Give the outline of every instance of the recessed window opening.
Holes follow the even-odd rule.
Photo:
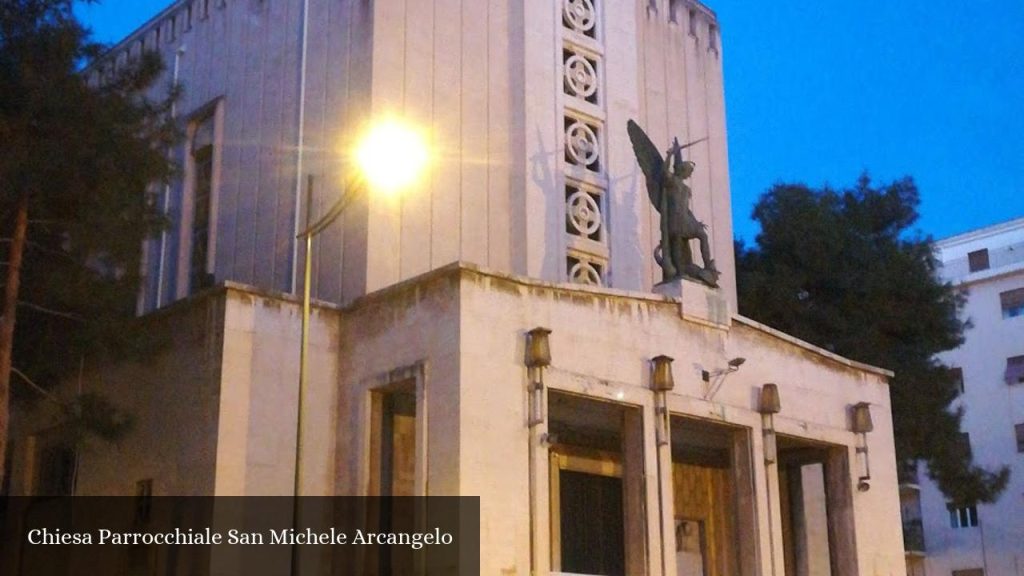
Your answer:
[[[39,452],[39,463],[35,486],[35,496],[68,496],[74,494],[75,474],[77,455],[74,449],[56,440],[42,448]]]
[[[950,504],[947,507],[950,514],[950,526],[955,529],[974,527],[978,527],[978,513],[975,505],[958,507]]]
[[[779,463],[778,468],[782,517],[784,560],[787,574],[798,576],[844,576],[856,573],[855,548],[852,538],[852,497],[846,447],[834,447],[789,437],[778,436]]]
[[[597,576],[619,576],[641,572],[645,563],[645,527],[643,517],[643,448],[640,409],[559,393],[552,393],[549,398],[551,450],[550,454],[551,560],[553,572]]]
[[[390,496],[413,496],[415,491],[416,453],[416,404],[415,381],[408,381],[374,393],[374,432],[371,439],[374,455],[374,469],[371,484],[371,495]]]
[[[672,489],[677,573],[698,576],[729,576],[755,573],[756,557],[751,547],[743,547],[740,542],[753,540],[754,513],[752,487],[750,483],[749,433],[745,430],[673,415],[671,419]]]
[[[949,368],[950,374],[953,379],[955,385],[960,394],[964,394],[965,390],[964,378],[962,368],[958,367]]]
[[[372,392],[370,475],[370,496],[386,496],[405,497],[417,495],[416,484],[417,406],[416,381],[411,379]],[[415,506],[409,505],[405,499],[393,500],[385,498],[370,502],[380,507],[371,528],[381,532],[410,532],[416,528]],[[374,574],[405,574],[414,572],[413,556],[406,547],[382,546],[371,559],[375,569]]]
[[[1000,293],[1000,299],[1002,318],[1006,319],[1024,316],[1024,287]]]
[[[989,253],[987,248],[968,253],[968,263],[970,272],[974,272],[988,269],[990,265],[989,260]]]
[[[190,149],[192,205],[191,240],[191,251],[189,265],[189,289],[191,294],[214,284],[214,276],[208,271],[208,261],[210,249],[211,219],[214,170],[214,151],[215,143],[214,115],[211,113],[194,122]]]
[[[1004,376],[1005,382],[1010,385],[1019,384],[1024,383],[1024,355],[1007,358],[1006,364],[1006,368]]]

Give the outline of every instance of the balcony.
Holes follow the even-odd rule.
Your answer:
[[[914,520],[907,520],[903,522],[903,531],[905,550],[906,556],[924,556],[926,549],[922,522],[919,518]]]
[[[919,491],[919,478],[918,465],[917,461],[911,461],[898,462],[897,471],[898,480],[901,492],[908,491]]]

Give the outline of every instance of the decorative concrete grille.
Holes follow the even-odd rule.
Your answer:
[[[588,36],[593,37],[597,16],[593,0],[563,0],[563,21],[564,25],[576,32]]]
[[[564,62],[565,90],[567,94],[593,102],[598,86],[595,61],[579,53],[566,51]]]
[[[605,114],[601,80],[601,61],[604,50],[600,28],[598,0],[562,0],[562,112],[564,119],[564,162],[566,277],[570,282],[594,286],[606,285],[609,256],[607,229],[607,177],[602,156]]]
[[[569,278],[571,282],[581,284],[593,286],[603,286],[604,265],[599,262],[581,257],[575,257],[571,256],[567,258],[567,263],[569,270]]]
[[[567,117],[565,137],[567,160],[577,165],[596,171],[600,156],[600,148],[597,133],[597,128],[581,120],[575,120]]]
[[[566,233],[574,237],[587,239],[597,242],[603,242],[604,222],[602,207],[603,203],[603,195],[598,189],[570,183],[566,185]]]

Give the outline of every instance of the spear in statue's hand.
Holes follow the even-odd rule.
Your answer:
[[[672,154],[677,150],[681,151],[687,148],[700,143],[704,141],[708,140],[708,137],[704,137],[694,141],[692,141],[684,145],[680,145],[677,136],[673,140],[673,144],[668,153]]]

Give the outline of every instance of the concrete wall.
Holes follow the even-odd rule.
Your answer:
[[[213,495],[287,495],[294,494],[299,353],[300,349],[301,302],[231,285],[225,293],[224,346],[219,403],[220,416],[217,432],[217,473]],[[303,402],[301,495],[322,495],[331,493],[334,477],[337,410],[339,370],[339,312],[328,307],[315,307],[311,313],[307,385]]]
[[[778,504],[778,485],[774,468],[762,465],[761,415],[755,410],[759,386],[772,381],[780,386],[783,410],[774,420],[778,433],[844,448],[849,464],[849,487],[862,472],[855,454],[855,435],[849,432],[848,411],[852,403],[870,402],[876,430],[868,435],[873,479],[871,491],[852,494],[856,559],[860,574],[904,574],[889,396],[884,376],[744,320],[736,320],[731,328],[684,321],[679,316],[678,303],[637,294],[569,289],[490,274],[465,272],[460,295],[462,348],[460,492],[482,495],[483,573],[527,573],[530,565],[530,508],[522,504],[529,495],[530,442],[537,442],[535,509],[539,531],[534,539],[535,559],[542,574],[547,568],[547,459],[542,427],[533,437],[527,427],[526,373],[523,364],[524,332],[538,325],[551,328],[552,365],[544,380],[550,388],[643,407],[648,510],[659,510],[653,420],[653,395],[649,388],[649,359],[661,353],[675,357],[676,390],[668,396],[671,412],[744,427],[752,432],[758,568],[769,574],[774,556],[777,570],[783,571]],[[721,368],[735,355],[748,358],[742,369],[729,377],[709,400],[699,370]],[[649,573],[661,574],[661,540],[654,538],[650,544]],[[659,534],[658,517],[648,514],[648,534]]]
[[[269,290],[290,291],[301,285],[302,247],[293,242],[306,220],[306,177],[313,176],[312,219],[323,214],[346,190],[353,169],[348,154],[369,119],[397,115],[427,130],[436,158],[431,172],[398,200],[374,195],[356,202],[314,242],[314,297],[340,303],[458,260],[555,282],[566,280],[564,113],[571,99],[564,91],[562,3],[488,0],[373,1],[291,0],[179,0],[113,49],[106,62],[118,62],[144,49],[160,51],[168,68],[160,95],[175,77],[185,90],[175,109],[183,127],[210,110],[216,110],[212,236],[208,268],[218,281],[237,281]],[[659,148],[675,136],[684,141],[709,138],[687,151],[698,166],[692,181],[694,214],[707,225],[725,293],[736,308],[720,47],[714,14],[696,3],[636,0],[632,2],[597,2],[598,21],[594,39],[584,43],[597,51],[600,103],[581,107],[587,117],[601,124],[602,172],[593,176],[605,190],[607,286],[646,291],[661,278],[651,254],[658,241],[657,214],[650,205],[624,126],[628,118],[641,122]],[[159,192],[174,226],[146,248],[147,283],[139,307],[146,312],[188,295],[193,211],[187,141],[170,154],[186,169],[183,180]]]
[[[1024,423],[1024,385],[1007,385],[1004,379],[1007,358],[1024,354],[1024,317],[1002,318],[999,293],[1024,287],[1024,218],[1012,221],[937,242],[937,254],[943,264],[943,278],[966,290],[968,300],[961,316],[971,321],[972,327],[965,331],[965,343],[957,349],[940,355],[941,362],[963,370],[964,393],[954,404],[965,409],[962,430],[969,433],[975,463],[990,470],[1009,465],[1011,473],[1009,485],[996,504],[977,506],[979,526],[952,529],[946,499],[925,473],[921,475],[921,512],[927,549],[925,561],[928,574],[941,574],[967,568],[985,568],[987,574],[1024,574],[1024,499],[1024,459],[1017,449],[1014,426]],[[967,253],[986,248],[990,251],[990,269],[970,273],[967,269]]]
[[[134,419],[134,428],[113,445],[92,440],[80,451],[76,491],[77,495],[134,495],[137,480],[153,479],[153,495],[286,495],[293,494],[301,303],[231,284],[180,303],[145,320],[148,329],[169,339],[164,347],[144,361],[86,366],[81,383],[73,379],[57,390],[60,397],[70,399],[80,392],[100,394]],[[339,349],[339,312],[319,306],[312,313],[309,355],[310,368],[303,420],[303,470],[300,494],[325,495],[334,489],[335,437]],[[29,436],[60,421],[50,403],[42,402],[31,412],[20,412],[14,435],[23,449]],[[15,460],[13,494],[32,494],[33,455],[20,448]]]
[[[461,331],[459,324],[460,305],[456,277],[435,275],[420,282],[399,284],[359,300],[345,314],[339,327],[340,345],[338,360],[341,372],[337,399],[331,406],[338,416],[332,432],[337,435],[336,463],[333,469],[333,486],[324,494],[367,495],[370,479],[371,392],[411,379],[417,383],[417,446],[418,464],[414,494],[460,495],[459,467],[462,438],[460,419],[464,417],[464,406],[459,396]]]
[[[95,71],[145,49],[159,51],[168,69],[154,95],[164,95],[175,78],[184,90],[175,110],[184,131],[191,121],[215,105],[220,108],[215,149],[210,255],[207,269],[220,281],[237,281],[271,290],[292,290],[296,258],[301,264],[302,250],[298,250],[293,239],[306,220],[306,175],[314,176],[313,218],[320,216],[345,189],[345,151],[369,112],[373,21],[372,6],[365,2],[309,0],[307,14],[302,0],[179,0],[116,46]],[[184,297],[193,291],[188,282],[193,210],[185,141],[170,154],[186,171],[185,178],[160,192],[159,202],[173,223],[169,231],[146,246],[146,284],[140,308],[146,312]],[[350,293],[363,294],[366,281],[366,207],[356,205],[345,218],[346,225],[330,228],[316,243],[317,294],[326,300],[340,301],[343,279]],[[309,38],[303,61],[303,30]]]
[[[91,437],[80,450],[76,494],[134,496],[138,480],[153,479],[153,495],[208,495],[214,493],[219,415],[219,385],[224,305],[218,298],[208,297],[182,303],[156,316],[146,319],[147,328],[167,339],[163,348],[143,361],[132,361],[115,365],[87,360],[83,365],[82,379],[72,378],[55,392],[63,401],[71,401],[80,393],[99,394],[133,419],[133,428],[113,445]],[[39,401],[31,411],[21,404],[15,411],[18,423],[12,431],[16,446],[16,455],[12,462],[12,495],[35,494],[33,483],[35,455],[26,450],[31,434],[42,434],[63,420],[48,401]]]
[[[372,392],[399,382],[414,381],[417,393],[416,494],[481,496],[481,574],[521,574],[549,570],[548,453],[544,424],[529,428],[527,375],[524,363],[525,332],[539,325],[551,328],[552,365],[544,372],[548,388],[638,408],[641,414],[648,574],[674,574],[675,554],[662,555],[663,542],[673,542],[671,496],[659,500],[659,482],[671,487],[671,466],[657,467],[669,448],[655,445],[654,395],[650,388],[650,358],[661,353],[673,356],[676,387],[666,398],[670,413],[734,426],[745,432],[751,451],[737,456],[750,470],[746,499],[752,524],[741,527],[749,572],[783,571],[779,485],[776,466],[764,464],[763,419],[757,409],[759,388],[768,381],[779,384],[783,410],[773,419],[776,433],[834,449],[846,460],[829,486],[850,496],[837,512],[847,544],[840,557],[853,574],[904,575],[887,373],[851,362],[737,316],[724,324],[682,317],[680,300],[638,293],[552,284],[461,265],[445,268],[361,298],[345,309],[316,307],[311,326],[310,380],[304,404],[302,494],[366,494],[369,488]],[[301,306],[293,299],[232,284],[163,313],[176,345],[146,366],[105,367],[103,389],[116,391],[139,419],[139,430],[117,448],[84,455],[78,493],[132,494],[135,478],[153,477],[157,494],[286,495],[293,491],[298,347]],[[863,470],[849,422],[850,407],[869,401],[876,429],[867,435],[873,484],[867,493],[852,490]],[[700,371],[716,372],[737,355],[747,359],[739,371],[706,384]]]

